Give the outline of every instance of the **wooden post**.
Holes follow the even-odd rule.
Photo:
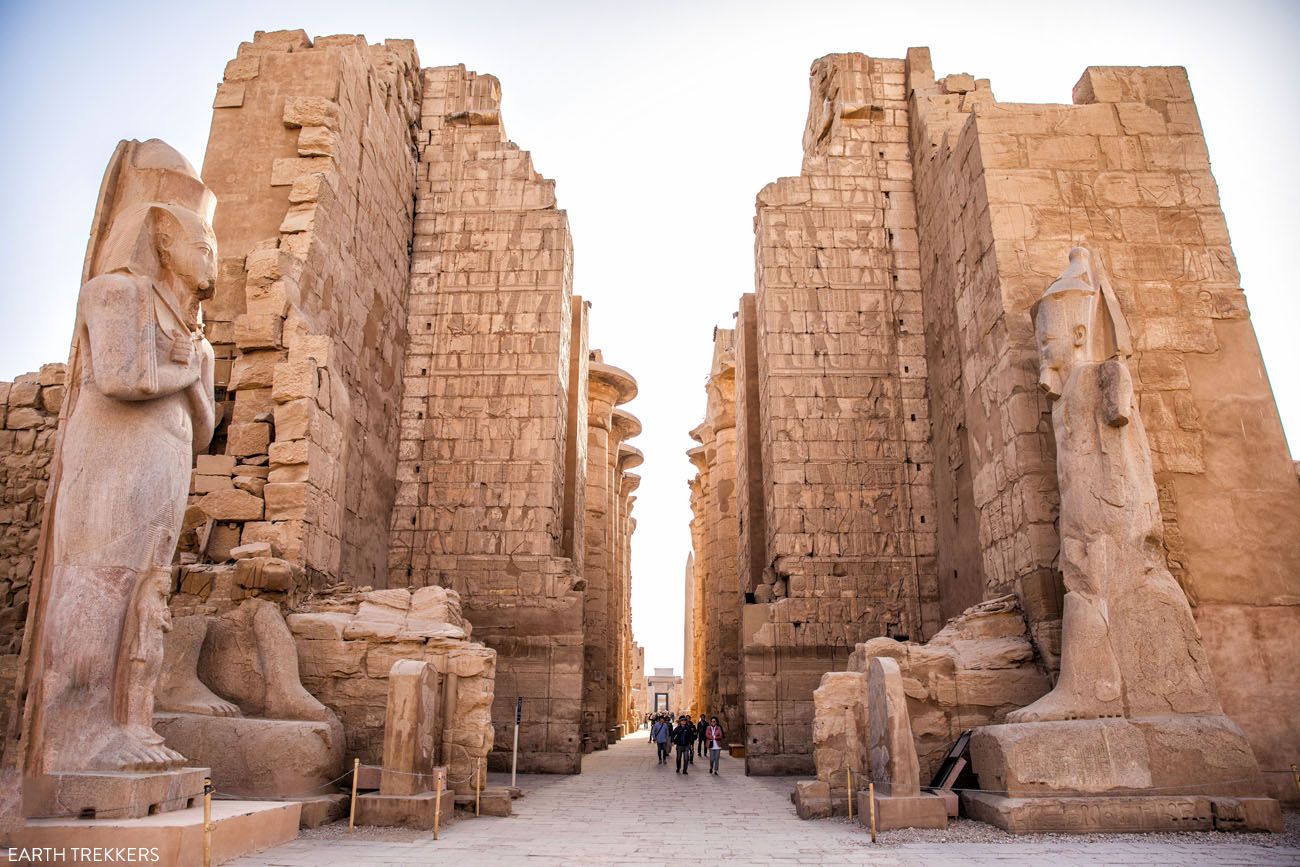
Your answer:
[[[355,825],[355,817],[359,770],[360,761],[358,756],[354,761],[352,774],[351,795],[348,829],[349,834],[353,833]]]
[[[211,867],[211,834],[212,830],[211,815],[211,799],[213,788],[211,778],[205,778],[203,792],[203,867]]]
[[[852,772],[851,768],[847,768],[847,785],[848,817],[851,822],[853,818],[853,807],[854,795],[852,777]]]
[[[482,770],[483,758],[479,757],[476,762],[475,797],[475,815],[480,816],[480,801],[482,778]]]
[[[869,822],[871,842],[875,843],[877,838],[876,817],[876,812],[874,794],[874,781],[869,784]]]
[[[440,771],[437,776],[435,799],[435,811],[433,831],[433,838],[435,841],[439,839],[439,831],[443,785],[443,776]]]

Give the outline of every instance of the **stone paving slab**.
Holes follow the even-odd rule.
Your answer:
[[[348,838],[345,822],[310,831],[293,843],[229,863],[239,867],[409,867],[416,865],[691,865],[724,862],[745,864],[874,865],[881,867],[941,867],[987,863],[999,867],[1070,867],[1093,864],[1196,867],[1257,867],[1300,863],[1300,850],[1218,834],[1180,834],[1178,842],[1140,837],[1068,838],[1049,841],[978,843],[961,840],[891,843],[887,834],[873,847],[865,830],[842,820],[807,822],[797,819],[789,799],[792,779],[745,777],[742,761],[723,756],[720,777],[711,777],[701,759],[687,776],[676,775],[671,765],[659,766],[643,732],[584,759],[584,772],[578,776],[520,776],[525,797],[514,802],[515,816],[458,819],[434,842],[429,833],[370,828]],[[494,786],[506,775],[492,775]]]

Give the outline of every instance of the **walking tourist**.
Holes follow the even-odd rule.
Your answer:
[[[702,742],[707,741],[709,751],[710,771],[711,775],[720,775],[718,769],[720,756],[725,735],[717,717],[713,716],[708,727],[703,730]]]
[[[661,715],[656,720],[651,732],[651,740],[655,743],[660,764],[666,764],[669,753],[669,743],[671,734],[668,722]]]
[[[702,758],[705,754],[705,731],[708,721],[702,711],[700,717],[696,724],[697,736],[697,741],[696,754]]]
[[[695,728],[688,716],[682,713],[676,727],[673,731],[673,742],[676,747],[675,765],[677,773],[687,774],[693,753],[696,739]]]

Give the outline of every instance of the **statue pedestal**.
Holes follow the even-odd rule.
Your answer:
[[[203,863],[203,809],[200,805],[186,809],[134,819],[27,819],[19,830],[0,836],[0,845],[32,849],[44,847],[66,850],[71,855],[73,849],[110,849],[157,850],[157,863],[182,867],[200,867]],[[212,808],[212,864],[218,864],[292,841],[298,836],[300,805],[295,802],[213,801]]]
[[[152,772],[94,772],[60,773],[31,778],[25,781],[23,791],[23,813],[31,817],[78,817],[98,819],[130,819],[189,808],[201,801],[205,779],[210,771],[202,767],[188,767],[170,771]]]
[[[1154,718],[1078,720],[1009,724],[976,728],[971,741],[972,764],[982,791],[962,794],[970,815],[1014,833],[1046,831],[1089,832],[1221,829],[1281,830],[1281,814],[1276,800],[1254,797],[1265,790],[1254,756],[1241,730],[1224,715],[1152,717]]]
[[[217,790],[238,797],[263,798],[300,797],[331,794],[337,788],[326,785],[344,772],[344,732],[338,720],[312,721],[210,716],[184,713],[155,713],[154,730],[165,739],[166,745],[196,762],[210,765],[213,782]]]
[[[1278,802],[1274,799],[1176,795],[1074,797],[1070,796],[1044,796],[1029,798],[1015,798],[981,792],[963,792],[961,798],[966,814],[973,819],[994,825],[1012,834],[1045,833],[1102,833],[1231,830],[1284,832],[1283,819]]]

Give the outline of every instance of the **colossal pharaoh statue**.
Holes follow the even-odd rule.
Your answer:
[[[1263,790],[1256,759],[1239,726],[1223,714],[1204,647],[1184,593],[1168,569],[1162,544],[1162,524],[1149,447],[1125,358],[1133,354],[1126,321],[1102,268],[1086,248],[1073,248],[1068,268],[1046,291],[1033,311],[1040,357],[1040,384],[1051,400],[1060,496],[1060,566],[1065,586],[1060,675],[1054,689],[1030,705],[1006,715],[1007,724],[976,727],[971,742],[972,764],[983,790],[962,795],[969,815],[1013,831],[1131,831],[1224,828],[1281,829],[1278,802],[1255,796]]]
[[[213,350],[202,334],[200,302],[211,295],[215,277],[215,240],[210,222],[215,199],[182,155],[159,140],[121,142],[106,172],[80,289],[61,438],[52,469],[36,602],[29,623],[26,714],[23,731],[26,774],[30,777],[122,771],[155,772],[178,768],[185,758],[164,746],[152,727],[153,697],[162,662],[163,632],[171,626],[167,608],[171,563],[185,509],[193,454],[208,444],[214,428]]]
[[[1128,326],[1111,287],[1086,248],[1072,248],[1067,269],[1046,291],[1033,310],[1041,359],[1040,386],[1051,400],[1060,494],[1060,565],[1065,585],[1060,676],[1054,689],[1032,705],[1007,715],[1008,722],[1222,713],[1206,654],[1185,595],[1167,568],[1162,543],[1163,529],[1147,437],[1134,401],[1133,383],[1125,359],[1132,354]]]

